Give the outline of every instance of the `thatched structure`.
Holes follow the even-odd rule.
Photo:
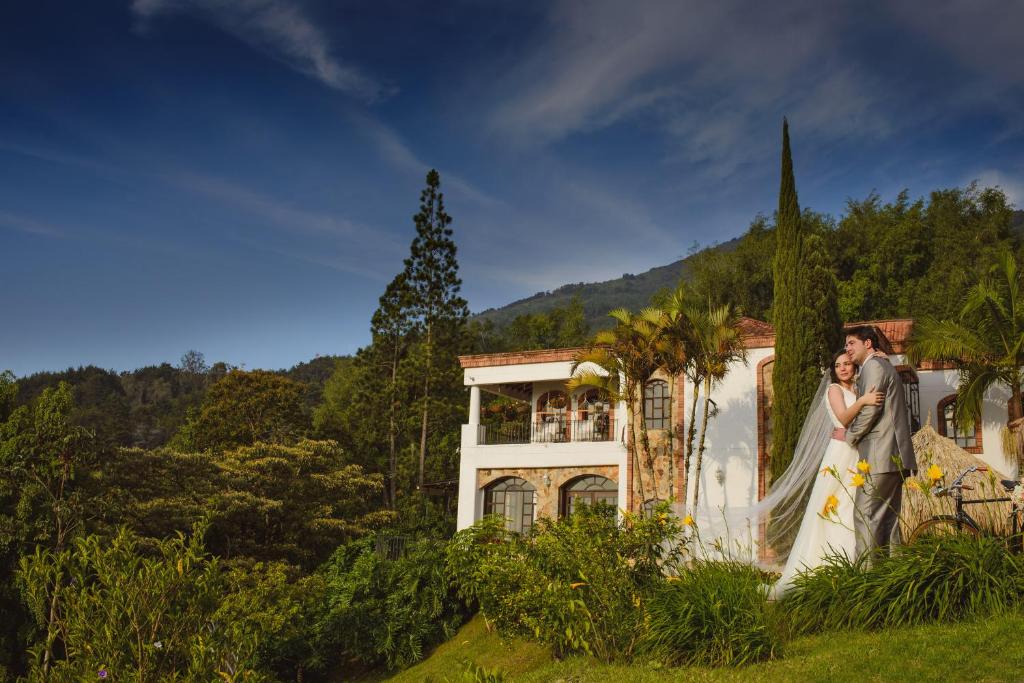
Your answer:
[[[917,476],[909,480],[904,492],[901,521],[904,540],[908,539],[911,531],[922,521],[936,514],[953,514],[955,508],[951,497],[937,498],[931,494],[932,483],[926,474],[933,464],[938,466],[944,475],[939,484],[949,484],[965,469],[973,465],[989,466],[983,460],[957,446],[952,440],[938,434],[929,422],[913,436],[913,445],[918,466]],[[1008,522],[1011,506],[1008,502],[965,505],[965,511],[980,524],[983,530],[1009,534]],[[965,499],[1001,498],[1008,496],[999,481],[1008,478],[1005,474],[990,468],[988,472],[970,474],[963,482],[974,487],[974,491],[965,491]]]

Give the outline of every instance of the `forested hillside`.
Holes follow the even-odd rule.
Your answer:
[[[935,293],[933,305],[909,298],[910,280],[916,282],[925,269],[933,272],[935,279],[944,280],[950,260],[982,246],[999,234],[1018,240],[1024,235],[1024,210],[1010,211],[1000,191],[984,199],[984,191],[966,188],[934,191],[929,198],[911,202],[905,194],[886,204],[877,194],[860,201],[851,200],[839,219],[807,211],[806,218],[816,224],[831,249],[840,282],[844,281],[843,313],[850,319],[920,315],[942,309],[943,296]],[[747,315],[769,319],[772,284],[769,266],[774,252],[774,225],[772,219],[759,215],[740,238],[706,248],[672,264],[602,282],[570,284],[476,314],[473,319],[492,323],[497,328],[504,328],[518,316],[536,314],[566,306],[576,297],[582,304],[585,321],[592,331],[611,325],[606,312],[620,306],[634,311],[648,304],[656,294],[675,287],[682,278],[703,290],[714,290],[716,300],[728,292]],[[901,263],[889,263],[890,268],[904,267],[902,272],[875,273],[897,290],[909,290],[902,300],[893,301],[891,296],[872,297],[867,304],[868,288],[876,295],[882,284],[868,275],[874,267],[885,269],[884,261],[893,261],[888,255],[907,258]],[[945,235],[956,244],[947,251]]]
[[[582,302],[584,319],[592,329],[607,326],[607,312],[620,307],[635,309],[647,304],[657,293],[675,288],[682,277],[690,277],[693,263],[699,252],[678,261],[637,274],[623,274],[621,278],[600,282],[567,284],[548,292],[539,292],[527,298],[518,300],[499,308],[486,309],[473,317],[481,321],[489,321],[499,328],[509,325],[517,316],[540,313],[558,307],[565,307],[575,298]],[[716,251],[727,251],[734,247],[737,239],[707,248]]]

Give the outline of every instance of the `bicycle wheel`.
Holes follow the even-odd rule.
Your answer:
[[[919,524],[911,533],[909,542],[912,543],[923,538],[947,538],[951,536],[966,534],[979,537],[980,531],[974,523],[968,520],[958,520],[954,515],[939,515],[926,520]]]

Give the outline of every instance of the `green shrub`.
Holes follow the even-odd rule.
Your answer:
[[[530,535],[521,538],[506,531],[500,518],[484,520],[458,534],[449,547],[447,569],[462,598],[478,606],[484,617],[505,635],[530,637],[552,646],[556,654],[587,653],[605,661],[629,659],[634,653],[643,631],[643,603],[663,580],[663,568],[677,560],[667,540],[678,537],[680,529],[674,518],[662,510],[645,520],[628,514],[620,524],[609,510],[584,508],[565,520],[539,519]]]
[[[1024,594],[1024,557],[1007,552],[1004,540],[993,537],[976,538],[965,536],[923,539],[912,545],[902,547],[893,556],[877,558],[872,566],[852,562],[844,557],[830,557],[822,567],[796,577],[793,589],[782,603],[790,625],[796,633],[808,633],[828,629],[856,628],[877,629],[932,622],[949,622],[1007,612],[1016,609]]]
[[[30,680],[69,681],[95,680],[102,675],[114,680],[165,680],[176,677],[188,680],[262,681],[269,680],[257,665],[257,652],[264,633],[258,619],[253,621],[241,601],[228,608],[229,581],[217,561],[205,554],[200,528],[188,539],[182,536],[156,543],[153,555],[140,553],[138,537],[123,529],[110,540],[93,535],[76,540],[71,549],[60,553],[41,550],[22,559],[19,578],[27,601],[44,637],[30,652]]]
[[[747,564],[707,561],[698,561],[663,584],[647,603],[647,622],[644,650],[658,660],[670,665],[736,666],[769,659],[779,652],[781,641],[780,634],[772,625],[767,598],[767,586],[761,573]]]
[[[396,560],[383,559],[374,550],[372,540],[367,539],[339,548],[322,571],[325,592],[323,612],[317,617],[318,650],[326,654],[334,650],[337,657],[356,660],[368,666],[384,663],[389,669],[404,668],[421,660],[426,650],[452,636],[467,617],[444,572],[445,542],[424,540],[409,543],[406,556]]]

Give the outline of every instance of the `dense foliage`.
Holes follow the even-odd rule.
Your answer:
[[[179,537],[158,542],[152,555],[141,554],[137,538],[123,530],[109,540],[94,535],[79,537],[69,549],[58,552],[40,550],[22,559],[20,579],[31,611],[44,638],[31,649],[29,680],[77,681],[101,678],[148,680],[265,680],[257,668],[257,655],[265,626],[242,610],[232,609],[232,588],[220,564],[204,552],[201,528],[189,538]]]
[[[965,535],[922,539],[890,556],[876,558],[872,564],[851,562],[844,556],[831,558],[815,571],[799,575],[782,605],[796,633],[805,633],[852,628],[875,629],[933,622],[949,622],[992,615],[1016,610],[1024,597],[1024,559],[1021,555],[1007,552],[1006,539]]]
[[[645,644],[647,652],[656,659],[674,665],[731,666],[748,664],[774,657],[781,649],[781,636],[770,615],[770,606],[766,599],[766,577],[750,565],[702,560],[694,563],[665,582],[648,602]]]
[[[430,648],[451,637],[468,615],[456,597],[445,570],[444,562],[446,542],[432,540],[411,542],[399,559],[388,559],[376,551],[372,542],[362,541],[339,548],[322,570],[325,587],[322,612],[317,619],[317,629],[321,639],[320,650],[341,653],[365,665],[385,664],[389,669],[406,667],[420,660]]]
[[[675,566],[679,557],[666,542],[680,534],[678,522],[663,510],[645,519],[627,515],[620,523],[609,509],[599,506],[595,509],[585,508],[564,520],[541,519],[525,539],[506,532],[501,519],[488,518],[455,535],[448,551],[447,566],[461,598],[478,607],[483,614],[501,633],[537,639],[552,646],[556,654],[587,653],[604,661],[627,660],[638,651],[644,632],[644,604],[663,580],[663,572]]]

